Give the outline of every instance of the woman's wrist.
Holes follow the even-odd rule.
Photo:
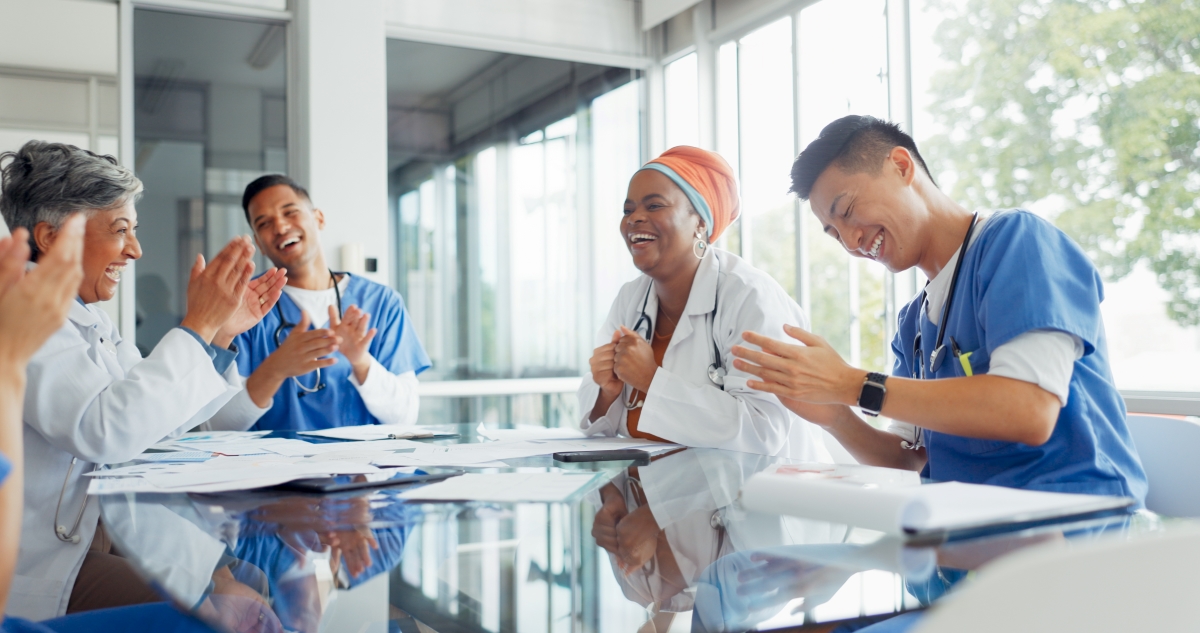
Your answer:
[[[209,324],[203,323],[189,315],[185,315],[184,319],[181,321],[180,326],[189,329],[197,334],[201,339],[210,344],[218,332],[218,328]]]

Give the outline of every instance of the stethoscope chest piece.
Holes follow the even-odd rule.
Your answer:
[[[723,367],[718,367],[715,363],[708,366],[708,375],[709,379],[714,385],[723,387],[725,383],[725,371]]]

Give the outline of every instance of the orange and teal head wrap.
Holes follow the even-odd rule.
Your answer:
[[[678,146],[668,150],[642,167],[663,173],[684,191],[693,207],[704,221],[709,243],[715,242],[727,227],[739,217],[740,209],[736,179],[732,168],[719,154],[690,146]]]

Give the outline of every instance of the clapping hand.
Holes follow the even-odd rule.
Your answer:
[[[29,257],[28,232],[20,227],[10,237],[0,239],[0,322],[3,326],[3,334],[0,338],[0,357],[8,367],[23,368],[32,356],[52,334],[62,326],[79,289],[83,276],[82,259],[85,218],[76,214],[62,225],[51,248],[39,258],[38,266],[26,273],[26,263]]]
[[[356,306],[350,306],[343,316],[338,316],[335,306],[329,306],[329,329],[333,331],[341,341],[340,350],[350,363],[360,384],[365,383],[371,364],[371,357],[369,353],[369,345],[378,331],[374,328],[369,328],[370,315]]]
[[[207,342],[211,342],[219,331],[241,307],[246,289],[253,274],[254,266],[252,259],[254,248],[247,236],[235,238],[207,265],[202,255],[198,255],[192,268],[187,293],[187,313],[180,325],[190,329]]]
[[[232,339],[256,325],[276,304],[287,281],[286,273],[283,269],[271,268],[264,274],[248,282],[240,305],[234,313],[222,326],[213,340],[214,345],[223,348],[227,348]]]

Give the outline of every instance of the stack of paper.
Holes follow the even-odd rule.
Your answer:
[[[303,435],[333,439],[362,441],[430,438],[451,436],[455,434],[423,428],[397,428],[385,425],[361,425],[299,432],[298,434]]]
[[[748,509],[771,514],[783,514],[852,525],[893,534],[912,536],[1071,516],[1125,507],[1134,502],[1130,498],[1044,492],[956,482],[919,485],[899,481],[887,482],[891,477],[862,477],[863,467],[839,467],[832,468],[761,473],[751,478],[742,490],[743,503]],[[892,469],[870,469],[888,474]]]

